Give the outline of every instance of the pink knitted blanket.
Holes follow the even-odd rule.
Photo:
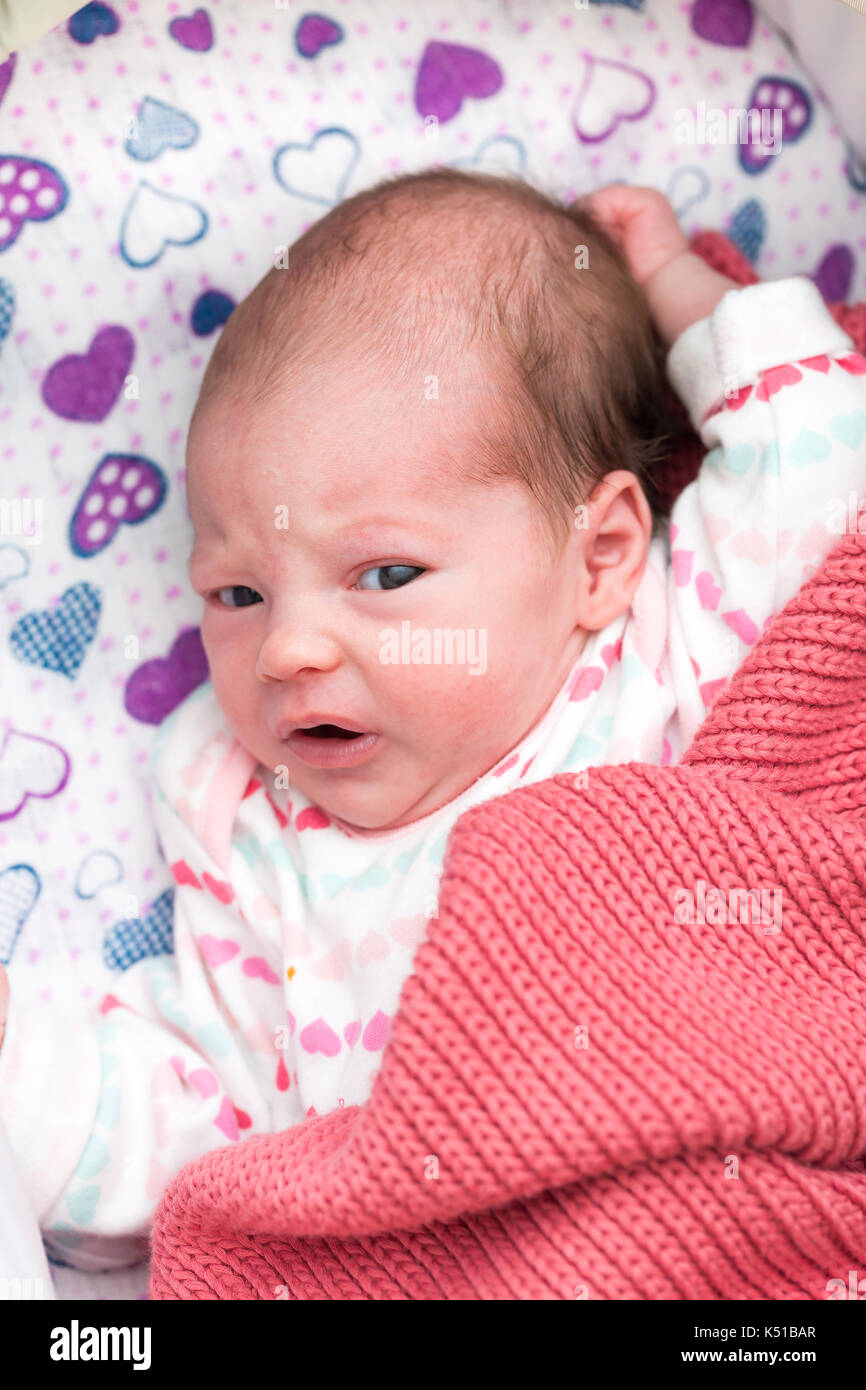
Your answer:
[[[153,1226],[151,1296],[156,1299],[824,1299],[866,1261],[866,537],[850,534],[771,624],[717,700],[685,759],[676,768],[631,764],[589,770],[587,787],[564,774],[471,809],[457,822],[446,852],[438,918],[416,958],[369,1103],[210,1153],[182,1170],[164,1195]],[[757,894],[750,912],[735,889]]]

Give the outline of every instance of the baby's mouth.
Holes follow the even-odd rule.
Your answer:
[[[284,741],[289,750],[301,761],[312,767],[320,768],[345,769],[367,761],[379,746],[380,738],[378,733],[360,731],[329,723],[321,723],[313,726],[296,727],[285,736]]]
[[[349,740],[362,737],[361,731],[349,730],[333,724],[319,724],[306,728],[299,728],[296,732],[309,736],[319,738],[337,738]]]

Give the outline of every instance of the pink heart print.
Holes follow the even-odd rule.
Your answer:
[[[569,694],[569,701],[579,701],[587,698],[602,685],[605,673],[600,667],[580,667],[572,679]]]
[[[207,964],[214,968],[232,959],[240,951],[237,943],[228,939],[219,939],[209,934],[205,934],[198,938],[198,945]]]
[[[705,610],[710,610],[714,611],[717,607],[721,594],[721,588],[717,586],[711,573],[704,571],[697,575],[695,584],[701,606]]]
[[[320,1016],[312,1023],[303,1029],[300,1034],[300,1042],[305,1051],[312,1054],[320,1052],[327,1056],[332,1057],[338,1055],[342,1047],[339,1037]]]
[[[280,980],[270,967],[265,959],[261,957],[252,957],[244,960],[242,964],[243,973],[250,978],[259,978],[268,983],[278,985]]]
[[[26,221],[44,221],[54,217],[64,208],[68,199],[68,187],[58,173],[47,163],[24,156],[0,154],[0,252],[4,251],[16,241]],[[8,66],[4,64],[0,72]]]
[[[308,829],[326,828],[330,823],[330,818],[316,806],[310,806],[301,810],[296,819],[295,825],[298,832]]]

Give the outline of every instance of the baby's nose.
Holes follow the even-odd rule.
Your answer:
[[[257,674],[261,680],[289,680],[304,670],[331,671],[339,665],[342,655],[342,646],[332,626],[320,612],[309,610],[304,614],[298,609],[290,615],[274,616],[260,645],[257,663]]]

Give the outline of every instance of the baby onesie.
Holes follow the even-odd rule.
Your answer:
[[[668,356],[668,372],[708,450],[698,478],[678,497],[664,536],[655,536],[632,607],[593,635],[546,713],[509,754],[446,806],[396,831],[367,831],[340,824],[256,761],[230,732],[209,682],[199,687],[160,726],[151,756],[157,835],[174,883],[174,953],[133,964],[102,1002],[100,1020],[87,1024],[22,1004],[12,983],[6,1039],[0,1051],[0,1111],[48,1247],[81,1268],[109,1268],[140,1260],[156,1204],[178,1168],[209,1150],[368,1099],[415,955],[435,919],[439,874],[449,833],[463,810],[529,782],[572,771],[578,797],[586,768],[608,762],[677,763],[714,699],[768,623],[857,518],[866,469],[866,362],[831,317],[812,283],[797,278],[729,292],[711,316],[682,333]],[[437,1085],[436,1044],[431,1038],[428,1085]]]

